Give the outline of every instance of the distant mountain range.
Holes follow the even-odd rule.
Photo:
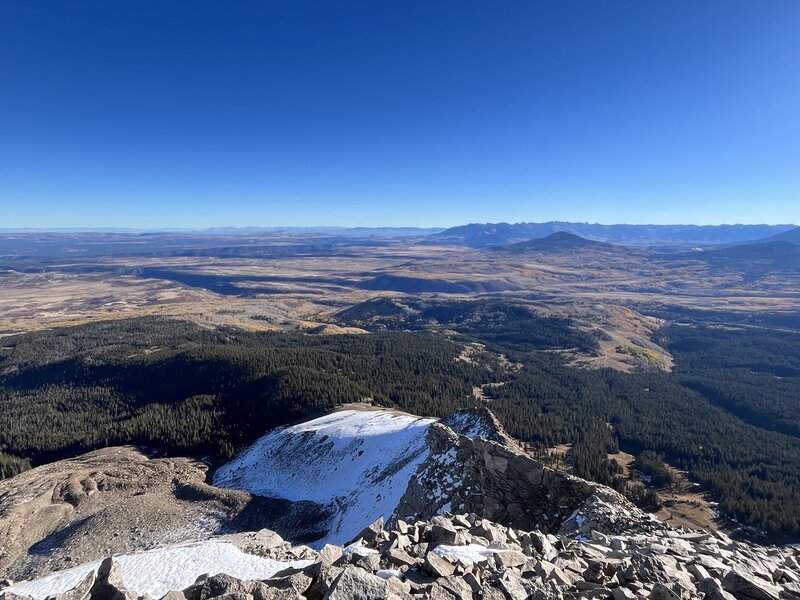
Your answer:
[[[545,238],[553,233],[564,232],[595,241],[610,242],[627,245],[675,247],[687,247],[737,243],[761,240],[795,231],[794,236],[800,237],[795,226],[787,224],[781,225],[729,225],[709,226],[687,225],[634,225],[622,224],[610,225],[553,221],[545,223],[502,223],[470,224],[451,228],[431,236],[440,242],[466,245],[477,248],[506,245],[536,239]]]
[[[620,245],[592,240],[564,231],[560,231],[541,238],[500,246],[492,246],[487,249],[491,251],[499,251],[513,253],[542,252],[565,252],[585,250],[598,251],[611,251],[624,248]]]
[[[800,244],[800,227],[796,227],[794,228],[777,234],[763,241],[770,242],[787,242],[795,244]]]
[[[678,255],[672,257],[684,257],[701,260],[712,264],[735,263],[742,264],[755,261],[761,264],[771,264],[775,266],[790,266],[800,264],[800,245],[784,241],[765,241],[721,247],[703,251],[690,252]]]
[[[778,237],[795,239],[799,230],[794,229],[777,236],[762,240],[737,244],[723,244],[701,248],[685,248],[670,252],[658,252],[641,247],[591,240],[563,231],[551,234],[546,237],[499,246],[490,246],[482,251],[493,253],[524,254],[561,254],[590,253],[595,256],[612,256],[662,261],[699,261],[720,267],[729,266],[762,269],[778,269],[795,268],[800,265],[800,245],[778,239]]]
[[[108,228],[42,229],[28,228],[14,229],[0,228],[0,237],[31,241],[34,236],[44,236],[40,241],[57,240],[59,236],[69,236],[79,241],[84,235],[115,236],[112,241],[141,244],[144,240],[173,238],[179,242],[193,236],[202,245],[207,238],[225,238],[228,245],[239,245],[232,240],[247,240],[247,245],[256,242],[258,236],[316,236],[333,240],[337,238],[419,238],[422,243],[460,245],[476,248],[503,246],[545,238],[556,233],[567,233],[587,240],[623,245],[677,250],[691,248],[702,248],[758,242],[787,242],[800,245],[800,228],[790,224],[770,225],[761,224],[704,226],[692,225],[662,225],[600,224],[552,221],[544,223],[475,223],[448,228],[392,227],[260,227],[214,227],[206,229],[156,230]],[[563,244],[567,238],[560,238]]]

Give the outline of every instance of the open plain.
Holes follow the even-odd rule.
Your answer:
[[[659,252],[614,244],[506,246],[481,249],[440,241],[431,236],[390,238],[274,233],[255,235],[149,234],[52,234],[8,235],[0,246],[0,332],[11,333],[99,320],[154,315],[180,318],[207,325],[230,325],[255,330],[279,329],[349,334],[363,330],[337,317],[341,311],[376,298],[417,297],[452,300],[502,298],[523,302],[540,315],[570,317],[587,330],[601,330],[600,351],[589,355],[575,353],[576,364],[629,370],[645,366],[671,369],[671,356],[652,341],[652,332],[661,325],[658,308],[675,307],[688,310],[791,314],[800,310],[800,274],[795,263],[757,255],[734,261],[698,251]]]

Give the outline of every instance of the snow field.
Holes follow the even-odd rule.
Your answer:
[[[172,590],[182,590],[194,583],[200,575],[224,573],[243,580],[266,579],[285,568],[306,566],[313,561],[280,562],[244,553],[232,544],[220,542],[208,541],[194,544],[152,550],[140,553],[115,557],[119,565],[123,582],[128,590],[140,596],[146,594],[157,599]],[[95,561],[49,575],[40,579],[16,584],[7,590],[15,594],[31,596],[37,600],[43,600],[49,596],[67,591],[79,584],[92,571],[97,571],[102,561]]]
[[[215,486],[246,491],[261,496],[311,501],[334,508],[328,535],[314,543],[315,547],[328,543],[341,545],[350,541],[367,525],[382,515],[386,520],[392,515],[407,487],[409,481],[429,452],[425,440],[428,429],[435,420],[383,411],[343,410],[303,423],[269,432],[236,458],[217,471],[213,481]]]

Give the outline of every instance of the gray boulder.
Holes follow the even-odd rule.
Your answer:
[[[343,556],[343,551],[341,547],[329,544],[326,544],[319,552],[319,556],[321,560],[325,563],[329,564],[333,564],[337,562]]]
[[[713,578],[707,577],[700,582],[697,587],[698,592],[705,593],[705,600],[735,600],[735,596],[724,590],[720,583]]]
[[[729,571],[722,580],[722,587],[731,593],[739,600],[779,600],[781,591],[779,587],[770,584],[754,576],[745,576],[736,571]]]
[[[361,531],[350,543],[354,543],[362,539],[366,544],[374,544],[378,539],[379,534],[383,529],[384,518],[381,516],[368,526]]]
[[[455,570],[455,566],[448,561],[432,553],[428,553],[425,558],[424,567],[425,571],[433,575],[440,577],[447,577],[454,574]]]
[[[412,600],[410,595],[389,585],[386,580],[353,566],[347,566],[333,583],[325,596],[325,600]]]
[[[648,597],[651,600],[681,600],[681,596],[676,593],[671,589],[661,583],[656,583]]]
[[[125,588],[118,565],[113,559],[109,557],[102,561],[89,591],[92,600],[136,600],[136,595],[132,594]]]
[[[95,572],[91,571],[77,586],[70,590],[61,594],[56,595],[56,600],[86,600],[89,598],[97,576]]]

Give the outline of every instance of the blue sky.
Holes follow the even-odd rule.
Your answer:
[[[643,223],[800,222],[800,2],[794,0],[746,1],[468,1],[187,1],[123,0],[38,2],[8,0],[0,4],[0,227],[199,227],[220,225],[451,225],[474,221],[527,221],[566,220]]]

